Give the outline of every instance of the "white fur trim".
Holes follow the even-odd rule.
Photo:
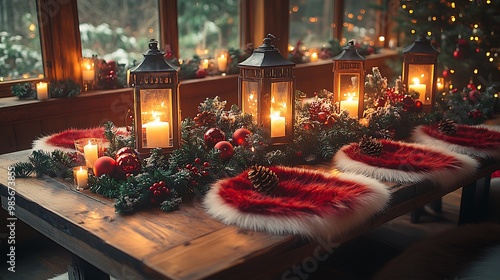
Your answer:
[[[370,217],[384,209],[390,197],[390,193],[385,185],[371,178],[354,174],[338,174],[338,179],[353,181],[364,185],[373,192],[357,199],[359,199],[357,209],[349,209],[346,205],[338,204],[331,205],[332,207],[341,208],[346,208],[345,213],[341,216],[335,216],[321,217],[316,215],[301,213],[299,215],[287,216],[271,216],[259,214],[253,214],[245,213],[225,203],[219,195],[222,180],[214,183],[204,199],[204,204],[209,214],[227,224],[232,224],[250,230],[265,231],[276,234],[292,234],[299,235],[311,238],[318,237],[338,237],[364,222]],[[300,176],[300,170],[299,169],[298,176]],[[322,174],[326,176],[331,175]]]
[[[431,151],[456,158],[460,162],[461,166],[450,166],[449,168],[437,169],[426,172],[414,172],[401,170],[391,169],[368,165],[368,164],[351,159],[344,151],[349,145],[342,147],[336,154],[333,160],[335,167],[344,172],[349,172],[357,174],[362,174],[383,181],[406,183],[413,183],[428,180],[444,185],[454,184],[475,172],[479,165],[476,160],[465,155],[458,154],[450,151],[434,149],[423,145],[412,143],[405,143],[401,142],[397,144]]]
[[[435,138],[429,135],[423,131],[423,125],[414,128],[411,136],[413,141],[443,149],[451,150],[451,151],[463,154],[484,158],[492,157],[493,158],[500,158],[500,149],[492,150],[482,150],[475,147],[469,146],[465,146],[449,143],[445,141]],[[474,128],[482,128],[497,132],[500,132],[500,126],[484,125],[478,125]]]
[[[32,148],[34,150],[42,150],[46,152],[52,152],[56,150],[61,150],[61,151],[70,153],[71,152],[75,152],[75,149],[71,149],[63,147],[55,146],[48,143],[47,142],[48,139],[54,135],[48,135],[39,138],[33,141]]]

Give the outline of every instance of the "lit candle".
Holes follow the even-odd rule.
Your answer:
[[[92,69],[91,65],[87,64],[86,64],[83,70],[82,75],[84,81],[93,81],[95,77],[95,74],[94,69]]]
[[[146,135],[147,146],[155,148],[159,147],[161,148],[168,147],[170,146],[169,123],[167,122],[162,122],[156,117],[155,121],[144,124]]]
[[[428,103],[425,97],[426,97],[426,85],[424,84],[420,84],[420,82],[419,78],[414,78],[413,80],[413,84],[409,85],[409,90],[411,91],[415,91],[419,93],[419,100],[423,103]]]
[[[91,144],[93,143],[89,140],[87,145],[84,146],[84,156],[86,160],[87,164],[88,167],[92,167],[95,162],[98,158],[98,145],[96,144]]]
[[[286,135],[285,132],[285,117],[280,116],[277,114],[272,114],[271,117],[271,136],[272,138],[277,137],[283,137]]]
[[[312,62],[316,62],[318,59],[318,54],[315,52],[314,51],[311,55],[311,57],[310,61]]]
[[[358,100],[353,100],[352,97],[348,97],[348,99],[340,102],[340,109],[343,110],[348,111],[349,115],[349,116],[357,118],[358,116]]]
[[[40,100],[44,100],[48,99],[48,83],[44,82],[40,82],[36,84],[37,96],[38,99]]]
[[[88,171],[86,167],[85,168],[81,166],[80,167],[76,167],[74,170],[74,175],[76,186],[79,188],[84,188],[87,186],[88,182]]]
[[[204,70],[208,69],[209,65],[209,60],[207,59],[203,59],[202,62],[202,69],[206,69]]]
[[[217,58],[217,61],[218,69],[220,72],[224,72],[226,71],[227,63],[227,58],[223,53],[221,56]]]
[[[444,89],[443,78],[437,78],[437,88],[440,92],[441,91]]]

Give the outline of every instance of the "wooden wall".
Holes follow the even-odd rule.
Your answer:
[[[28,101],[18,100],[14,97],[0,98],[0,154],[31,148],[32,141],[42,136],[61,131],[68,128],[86,128],[98,126],[110,121],[119,126],[124,126],[126,114],[129,109],[133,110],[133,97],[131,88],[111,91],[86,92],[77,97],[61,99],[51,99],[44,101],[32,100]],[[238,102],[238,75],[230,75],[225,77],[209,77],[201,79],[182,81],[179,87],[182,119],[196,116],[198,105],[206,99],[218,96],[223,100],[227,100],[228,108]],[[297,65],[294,71],[296,79],[296,88],[312,96],[313,93],[323,89],[332,90],[333,84],[332,61],[321,61],[316,63]],[[396,74],[385,62],[389,60],[397,59],[397,53],[392,53],[388,55],[375,55],[368,58],[365,69],[370,69],[374,66],[379,66],[383,75],[391,81]]]

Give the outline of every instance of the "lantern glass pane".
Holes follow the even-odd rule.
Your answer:
[[[173,104],[172,95],[172,89],[140,89],[140,96],[141,125],[142,131],[142,146],[148,148],[163,148],[172,147],[171,141],[172,129],[172,108]]]
[[[291,82],[275,82],[271,84],[271,107],[270,111],[271,115],[271,137],[282,137],[286,136],[286,125],[292,123],[292,115],[291,92]]]
[[[418,92],[419,96],[418,100],[420,100],[424,104],[431,104],[432,97],[431,99],[434,73],[434,64],[408,64],[408,89],[410,93],[413,91]]]
[[[252,120],[255,124],[257,122],[258,116],[259,89],[258,87],[259,83],[256,81],[242,81],[242,110],[244,114],[248,114],[252,115]]]
[[[360,75],[355,73],[343,73],[339,75],[338,88],[340,95],[339,103],[341,111],[348,111],[350,117],[358,117],[359,99],[360,79]]]

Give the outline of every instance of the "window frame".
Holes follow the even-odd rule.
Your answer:
[[[0,98],[12,96],[10,88],[13,84],[24,82],[35,82],[43,80],[59,80],[71,78],[82,85],[81,71],[79,63],[81,55],[81,45],[77,4],[77,0],[58,1],[54,0],[37,0],[38,17],[40,29],[41,46],[44,65],[45,78],[41,79],[37,78],[4,82],[0,84]],[[262,44],[262,40],[270,33],[279,38],[273,43],[284,57],[288,57],[289,25],[289,0],[275,0],[271,1],[259,0],[240,0],[240,49],[248,43],[253,43],[255,48]],[[162,44],[169,43],[177,58],[179,56],[177,10],[177,0],[158,0],[159,8],[160,32],[160,40]],[[342,39],[343,8],[345,0],[336,0],[333,6],[334,12],[334,22],[336,26],[333,33],[333,38]]]

